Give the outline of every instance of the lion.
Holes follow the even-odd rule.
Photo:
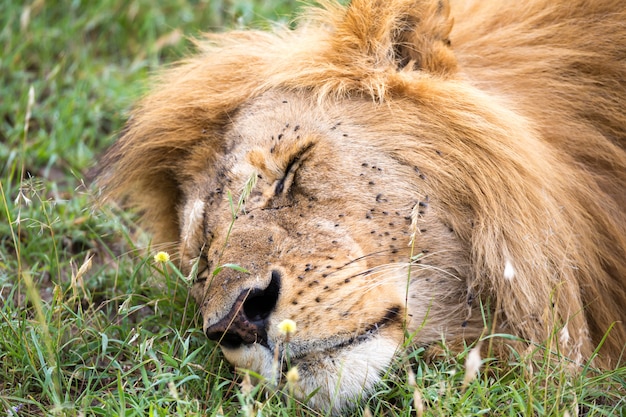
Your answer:
[[[605,370],[621,364],[626,340],[626,18],[624,0],[528,0],[524,1],[354,0],[347,6],[329,1],[308,9],[296,29],[244,30],[209,35],[197,42],[198,53],[159,73],[152,91],[139,102],[119,138],[100,161],[98,183],[105,199],[120,201],[137,212],[156,243],[176,243],[180,269],[194,281],[191,291],[199,306],[206,336],[219,344],[229,363],[272,378],[275,355],[285,355],[285,337],[277,325],[289,318],[298,328],[289,338],[289,363],[300,371],[294,390],[314,408],[340,413],[354,397],[372,390],[409,336],[412,346],[465,346],[495,331],[514,335],[524,347],[542,344],[573,366],[589,363]]]

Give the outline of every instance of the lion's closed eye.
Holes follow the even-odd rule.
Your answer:
[[[276,194],[282,194],[289,191],[297,173],[297,171],[304,162],[309,154],[311,153],[314,147],[314,143],[308,143],[290,157],[285,167],[283,176],[276,182],[275,191]]]

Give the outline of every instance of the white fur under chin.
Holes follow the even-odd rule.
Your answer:
[[[332,352],[323,351],[292,361],[299,368],[299,379],[294,386],[294,394],[301,399],[305,398],[312,392],[317,391],[307,404],[313,408],[330,412],[334,415],[338,415],[347,408],[353,406],[357,400],[373,389],[375,384],[380,381],[382,373],[389,367],[398,347],[398,342],[379,334],[353,346],[348,346]],[[269,380],[275,378],[273,363],[273,354],[267,349],[257,344],[253,344],[237,349],[223,349],[224,355],[229,362],[238,367],[251,370],[260,374]]]
[[[270,380],[274,378],[273,371],[273,354],[266,348],[256,343],[244,346],[236,349],[228,349],[222,348],[222,351],[226,359],[233,365],[239,368],[253,371],[261,375]]]

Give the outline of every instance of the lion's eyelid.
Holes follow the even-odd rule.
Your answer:
[[[297,152],[292,155],[285,167],[283,176],[277,182],[275,188],[275,195],[282,194],[285,190],[285,184],[289,184],[288,185],[287,189],[289,189],[293,183],[295,176],[296,171],[300,168],[306,158],[310,153],[311,149],[314,147],[314,143],[311,142],[304,146]]]

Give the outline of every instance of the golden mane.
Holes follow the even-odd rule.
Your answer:
[[[394,111],[395,120],[380,120],[379,132],[407,140],[372,144],[429,173],[430,188],[437,190],[441,214],[470,249],[471,270],[468,288],[497,300],[500,316],[513,333],[534,341],[543,341],[561,327],[561,346],[572,359],[589,359],[606,332],[611,329],[597,363],[614,367],[624,349],[626,338],[626,6],[622,0],[535,0],[508,2],[405,0],[374,1],[355,0],[347,7],[324,1],[322,8],[311,9],[295,31],[283,27],[270,33],[250,30],[211,35],[196,44],[200,52],[161,73],[152,92],[141,101],[120,138],[102,162],[100,182],[106,196],[125,196],[142,211],[144,224],[154,232],[156,241],[176,241],[179,237],[177,206],[183,183],[197,172],[199,161],[212,160],[224,148],[219,136],[239,106],[269,90],[305,91],[321,102],[363,96]],[[446,164],[435,156],[446,155]]]

